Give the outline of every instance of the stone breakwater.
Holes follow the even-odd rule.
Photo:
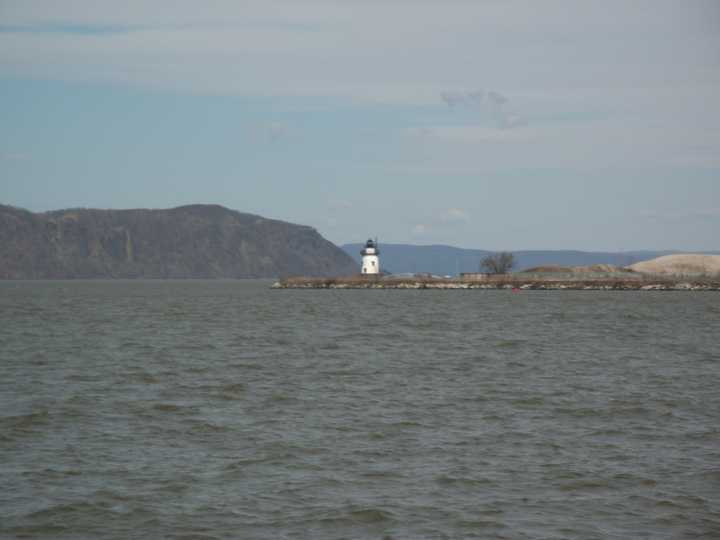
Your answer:
[[[606,279],[576,280],[559,280],[545,279],[523,280],[505,276],[480,280],[417,278],[364,278],[358,277],[336,278],[320,278],[300,277],[284,279],[273,284],[272,288],[279,289],[436,289],[444,290],[473,289],[496,290],[500,289],[517,290],[583,290],[648,291],[720,291],[720,279],[683,280],[640,278],[629,280]]]

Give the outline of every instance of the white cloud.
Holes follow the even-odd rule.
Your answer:
[[[422,222],[416,224],[412,227],[411,232],[412,236],[426,239],[431,238],[444,231],[460,228],[468,224],[470,220],[470,215],[463,209],[454,207],[441,210],[434,215],[425,216]]]
[[[640,0],[633,2],[551,0],[450,2],[392,0],[356,2],[266,0],[260,1],[128,0],[120,3],[107,0],[4,0],[0,6],[0,75],[119,83],[194,93],[272,97],[295,96],[397,104],[447,105],[447,117],[403,132],[421,155],[411,154],[404,169],[481,171],[500,166],[643,165],[661,162],[678,166],[717,167],[720,161],[720,106],[720,67],[717,62],[720,38],[712,23],[720,14],[717,1]],[[269,124],[254,127],[257,138],[275,142],[291,134],[286,126]],[[566,118],[585,111],[606,110],[607,118],[568,122]],[[117,27],[118,32],[78,32],[77,25],[100,29]]]
[[[638,90],[629,94],[622,103],[612,100],[605,111],[593,113],[603,99],[600,91],[588,93],[588,100],[594,103],[585,110],[572,99],[561,95],[556,98],[531,97],[534,119],[526,126],[504,130],[485,125],[451,124],[408,128],[403,132],[408,142],[403,164],[399,159],[394,165],[394,172],[405,174],[456,175],[482,174],[499,170],[546,169],[569,170],[604,170],[620,167],[627,169],[698,168],[717,168],[720,164],[720,108],[714,106],[713,87],[709,85],[692,87],[676,87],[656,92]]]
[[[471,115],[475,113],[480,115],[480,120],[484,117],[494,123],[498,129],[509,129],[525,125],[528,121],[509,106],[509,98],[493,90],[487,91],[481,89],[467,92],[441,92],[441,99],[452,109],[463,110]]]
[[[440,222],[448,224],[465,223],[469,221],[469,216],[464,210],[457,208],[449,208],[438,217]]]
[[[423,236],[427,233],[428,229],[427,225],[421,224],[416,224],[412,229],[411,234],[414,236]]]
[[[339,96],[354,99],[432,103],[443,90],[460,87],[471,88],[490,80],[510,93],[472,91],[462,98],[505,106],[505,95],[534,89],[585,88],[609,85],[617,92],[649,82],[658,87],[688,80],[716,80],[718,37],[708,21],[718,14],[717,3],[697,1],[679,3],[665,0],[627,2],[517,1],[439,2],[391,0],[385,2],[277,1],[184,0],[152,1],[66,0],[60,3],[35,0],[5,0],[0,8],[5,29],[22,26],[34,31],[0,33],[0,71],[81,80],[111,80],[193,92],[238,94]],[[133,32],[89,33],[58,32],[58,25],[121,26],[137,29]],[[504,127],[512,127],[519,120],[506,117]],[[53,32],[42,32],[44,25],[55,25]]]

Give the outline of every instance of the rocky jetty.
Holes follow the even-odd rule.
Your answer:
[[[154,210],[144,209],[121,210],[71,209],[41,213],[0,205],[0,279],[143,278],[262,278],[303,274],[325,276],[342,275],[356,271],[356,265],[350,257],[312,228],[235,211],[216,205],[192,205],[169,209]]]
[[[629,291],[720,291],[720,279],[707,278],[691,280],[663,279],[639,275],[630,279],[607,278],[581,279],[524,278],[512,275],[492,276],[482,279],[444,278],[430,278],[422,277],[400,278],[387,277],[371,278],[360,276],[337,278],[314,278],[300,277],[284,279],[275,283],[272,288],[281,289],[404,289],[467,290],[472,289],[487,290],[578,290]]]

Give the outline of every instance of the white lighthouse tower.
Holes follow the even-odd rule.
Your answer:
[[[369,238],[364,248],[361,252],[362,260],[362,265],[361,270],[363,275],[376,275],[380,273],[379,250],[376,242]]]

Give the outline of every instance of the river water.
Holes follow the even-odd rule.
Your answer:
[[[561,292],[349,290],[270,290],[268,281],[101,281],[93,282],[0,282],[0,537],[53,538],[311,539],[535,538],[720,538],[720,294],[697,292]]]

